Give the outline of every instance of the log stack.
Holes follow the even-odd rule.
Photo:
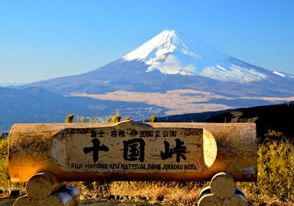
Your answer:
[[[241,189],[237,188],[236,189],[236,184],[232,176],[227,173],[223,172],[221,172],[217,174],[212,178],[210,186],[207,187],[202,190],[200,194],[200,198],[198,202],[198,206],[247,206],[248,204],[246,200],[245,196]]]
[[[54,174],[47,172],[41,172],[31,177],[28,182],[26,188],[27,195],[20,197],[14,202],[13,206],[78,206],[80,197],[79,191],[75,188],[71,186],[63,185],[63,183],[58,181],[58,180]]]

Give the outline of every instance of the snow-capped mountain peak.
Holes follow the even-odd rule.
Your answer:
[[[147,65],[145,71],[148,72],[155,70],[159,70],[161,73],[166,74],[195,75],[207,77],[216,80],[226,82],[234,82],[245,83],[264,80],[268,79],[270,75],[292,78],[294,77],[277,71],[269,72],[256,66],[247,63],[234,58],[219,51],[193,38],[192,41],[185,41],[187,40],[184,35],[179,35],[173,30],[165,30],[134,50],[122,57],[122,61],[138,61],[143,62]],[[186,42],[193,43],[188,45],[187,46]]]
[[[185,44],[178,38],[174,30],[164,30],[164,31],[154,37],[133,51],[124,56],[123,59],[128,61],[137,60],[148,60],[154,51],[155,51],[155,56],[159,57],[160,56],[173,52],[180,48],[184,54],[194,56],[198,56],[189,50]]]

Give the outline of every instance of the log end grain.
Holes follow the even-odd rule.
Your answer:
[[[225,172],[220,172],[213,177],[211,181],[211,192],[217,197],[221,199],[226,199],[234,196],[236,187],[236,184],[233,177]]]
[[[30,178],[27,184],[26,189],[28,196],[33,198],[36,199],[43,199],[49,196],[54,192],[59,189],[60,185],[59,181],[58,180],[54,174],[47,172],[43,172],[35,175]]]
[[[222,204],[220,200],[212,194],[209,194],[202,196],[198,202],[198,206],[221,206]]]
[[[17,198],[13,204],[13,206],[41,206],[37,200],[35,200],[32,198],[26,195],[18,198]]]

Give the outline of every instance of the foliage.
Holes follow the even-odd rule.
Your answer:
[[[65,122],[68,123],[72,123],[74,119],[75,114],[74,116],[74,114],[70,114],[66,116]]]
[[[125,120],[131,120],[132,119],[131,116],[128,116],[123,119]]]
[[[109,116],[105,118],[105,121],[110,123],[111,121],[112,123],[112,116]]]
[[[86,121],[84,117],[85,116],[77,116],[76,121],[78,123],[86,123]]]
[[[157,122],[157,116],[153,115],[151,115],[150,122]]]
[[[121,121],[121,117],[119,113],[119,110],[117,110],[115,115],[113,116],[109,116],[105,118],[106,122],[110,122],[117,123]]]
[[[284,138],[284,136],[283,132],[279,132],[274,130],[268,130],[268,131],[264,136],[264,138],[265,136],[264,141],[277,140],[279,140],[283,138]]]
[[[8,169],[8,140],[6,139],[2,139],[4,140],[0,140],[0,185],[3,186],[10,184]]]
[[[267,137],[271,137],[271,139],[266,139],[263,143],[259,145],[258,152],[258,179],[257,183],[245,183],[241,184],[241,188],[245,188],[249,194],[253,194],[264,199],[276,199],[287,202],[294,201],[294,145],[291,141],[284,138],[282,133],[270,130],[266,135]]]
[[[89,117],[89,122],[93,122],[92,123],[96,122],[100,122],[100,120],[95,116],[91,117]]]
[[[112,122],[117,123],[121,121],[121,117],[119,113],[119,110],[117,110],[116,113],[112,118]]]

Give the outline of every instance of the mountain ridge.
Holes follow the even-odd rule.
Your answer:
[[[270,71],[222,53],[196,41],[200,51],[196,52],[186,46],[173,30],[165,30],[134,50],[128,53],[121,58],[92,71],[83,74],[64,77],[28,84],[22,87],[30,87],[32,86],[43,87],[50,91],[65,95],[82,92],[89,93],[101,93],[112,92],[117,90],[136,91],[164,91],[176,89],[195,89],[229,95],[230,92],[234,96],[278,96],[280,97],[293,96],[294,94],[289,88],[294,85],[294,80],[293,75],[288,74],[277,71]],[[193,67],[197,67],[199,71],[188,74],[185,68],[189,67],[190,63],[181,62],[181,57],[177,57],[177,50],[190,58],[197,59]],[[169,57],[176,58],[176,64],[171,64]]]
[[[109,101],[107,107],[109,114],[118,107],[122,108],[124,112],[135,114],[134,119],[138,120],[143,116],[136,113],[135,108],[127,111],[119,106],[133,103],[142,105],[146,108],[156,108],[153,114],[162,116],[163,112],[167,115],[175,114],[207,112],[228,109],[277,104],[294,100],[294,80],[293,75],[277,71],[272,71],[259,67],[223,53],[194,39],[183,39],[172,30],[166,30],[144,43],[136,49],[128,53],[120,58],[101,67],[83,74],[57,78],[25,85],[19,88],[25,88],[40,87],[64,97],[70,97],[86,99],[91,103],[85,105],[92,105],[92,101]],[[94,115],[104,115],[108,111],[95,111]],[[188,66],[193,63],[193,68]]]

